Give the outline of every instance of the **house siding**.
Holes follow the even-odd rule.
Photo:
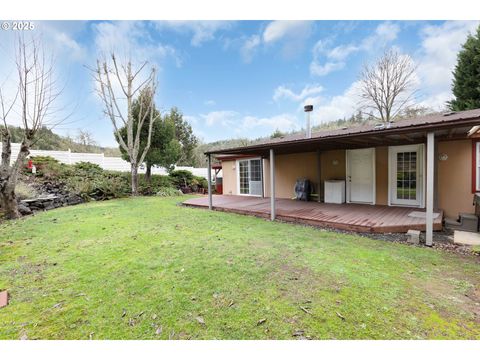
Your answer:
[[[470,213],[474,212],[472,188],[472,144],[471,140],[457,140],[453,141],[444,141],[438,143],[438,155],[446,154],[449,157],[443,161],[438,160],[435,164],[438,164],[438,171],[437,184],[438,207],[444,211],[445,216],[455,218],[462,212]]]
[[[388,193],[389,189],[388,184],[388,164],[389,156],[388,147],[377,147],[375,151],[376,155],[376,161],[375,165],[376,173],[376,205],[388,205]]]
[[[222,161],[223,184],[223,194],[230,195],[237,195],[237,185],[236,164],[236,160],[230,160],[228,161]]]
[[[309,179],[314,185],[316,192],[318,187],[317,180],[317,154],[314,152],[300,153],[284,155],[278,155],[275,157],[276,177],[276,197],[281,198],[290,198],[294,197],[294,188],[296,180],[303,177]],[[335,150],[322,152],[321,161],[321,175],[322,187],[324,180],[335,179],[345,179],[346,168],[345,163],[345,150]],[[269,169],[270,163],[268,159],[264,159],[265,179],[265,195],[270,197],[270,176]]]

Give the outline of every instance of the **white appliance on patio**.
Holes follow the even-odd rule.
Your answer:
[[[327,203],[341,204],[345,203],[345,180],[326,180],[324,187],[324,202]]]

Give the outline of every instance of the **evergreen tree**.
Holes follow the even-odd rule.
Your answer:
[[[452,87],[453,94],[456,98],[448,103],[449,108],[454,111],[459,111],[480,108],[480,25],[477,29],[476,34],[472,35],[470,34],[462,47],[462,49],[457,56],[457,64],[453,73],[454,77]]]
[[[163,117],[159,116],[158,110],[154,108],[154,117],[159,119],[154,122],[152,130],[152,135],[150,147],[145,158],[146,172],[146,176],[147,182],[150,182],[151,176],[151,170],[152,166],[161,166],[165,168],[169,171],[173,170],[181,155],[181,143],[176,139],[175,132],[175,123],[173,119],[167,115]],[[139,114],[141,105],[138,100],[133,101],[132,110],[134,121],[133,131],[136,135]],[[142,152],[147,143],[148,131],[147,127],[142,127],[140,134],[140,147],[139,151]],[[122,127],[119,132],[126,142],[126,127]],[[119,147],[123,157],[127,161],[128,155],[123,148]]]
[[[270,137],[271,139],[284,137],[285,135],[285,133],[284,133],[277,128],[271,135]]]
[[[194,150],[198,143],[198,139],[194,134],[191,125],[184,119],[181,111],[177,108],[173,107],[168,114],[165,115],[165,119],[170,121],[174,124],[175,130],[175,136],[176,140],[180,143],[181,149],[180,157],[177,162],[178,165],[183,166],[192,166],[194,162],[194,156],[195,158]]]

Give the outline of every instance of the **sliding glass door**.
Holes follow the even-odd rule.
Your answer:
[[[263,194],[262,169],[262,164],[261,159],[247,159],[243,160],[238,160],[238,174],[239,194],[243,195],[262,196]]]

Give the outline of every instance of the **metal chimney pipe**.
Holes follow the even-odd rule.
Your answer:
[[[304,108],[304,110],[306,114],[306,138],[311,138],[311,125],[310,112],[314,111],[313,110],[313,105],[305,105]]]

